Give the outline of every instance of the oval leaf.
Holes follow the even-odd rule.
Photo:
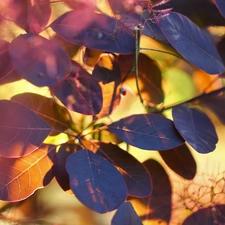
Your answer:
[[[190,144],[197,152],[202,153],[207,153],[212,152],[215,148],[218,141],[218,139],[215,128],[211,121],[206,114],[198,110],[184,105],[182,105],[174,107],[172,113],[175,126],[181,135],[189,145]]]
[[[109,129],[120,137],[124,141],[129,144],[136,147],[147,150],[165,150],[173,148],[178,146],[184,143],[184,141],[179,134],[174,126],[172,121],[164,117],[158,115],[152,114],[140,114],[138,115],[133,115],[122,119],[109,125]]]
[[[0,135],[1,133],[0,142],[0,156],[7,157],[11,158],[24,156],[29,154],[36,150],[42,143],[52,130],[50,126],[43,120],[31,110],[24,106],[18,103],[12,101],[4,100],[0,100],[0,107],[1,108],[0,115]]]
[[[66,169],[69,174],[70,180],[70,186],[72,190],[78,199],[84,204],[88,207],[97,212],[102,213],[108,212],[113,210],[117,208],[125,201],[127,194],[126,186],[122,176],[119,172],[110,162],[103,158],[95,154],[88,150],[84,149],[70,155],[67,160],[66,165]]]
[[[186,17],[178,13],[170,12],[165,14],[161,14],[158,16],[156,21],[162,31],[173,47],[187,60],[193,64],[197,67],[211,74],[215,74],[222,73],[225,69],[221,59],[214,45],[207,35],[203,32],[191,21]]]
[[[184,144],[182,145],[177,147],[173,149],[166,151],[159,151],[159,153],[166,164],[175,172],[184,178],[189,180],[193,179],[196,173],[197,166],[195,161],[190,151],[186,145]]]
[[[110,143],[108,144],[104,143],[100,143],[99,146],[99,150],[98,148],[97,154],[107,159],[108,160],[118,168],[119,166],[119,171],[121,171],[121,175],[122,174],[126,184],[127,185],[128,195],[138,197],[145,197],[150,195],[152,190],[151,177],[150,175],[142,163],[141,163],[135,158],[127,152],[123,150],[116,145]]]
[[[211,206],[207,208],[203,208],[192,214],[181,224],[183,225],[214,225],[218,224],[219,225],[225,224],[225,205],[214,205],[216,206]]]
[[[215,0],[215,3],[220,12],[223,17],[225,17],[225,1],[223,0]]]
[[[62,82],[56,85],[51,89],[54,95],[68,108],[76,112],[81,113],[87,115],[94,115],[98,114],[101,110],[103,101],[102,90],[99,84],[97,79],[89,74],[79,64],[74,62],[73,69],[72,73]]]
[[[112,219],[111,225],[142,225],[141,219],[139,218],[132,205],[130,202],[125,202],[119,207]]]
[[[153,189],[152,193],[149,197],[145,198],[134,198],[145,207],[144,212],[140,211],[142,221],[148,222],[145,224],[164,224],[163,222],[163,221],[167,222],[165,224],[169,224],[171,216],[172,210],[172,188],[170,182],[170,180],[166,172],[162,166],[161,167],[160,163],[153,159],[149,159],[143,163],[144,165],[151,175],[152,179]]]
[[[60,17],[51,24],[51,28],[60,36],[66,40],[78,45],[86,46],[86,47],[105,51],[112,52],[127,54],[134,52],[135,48],[135,41],[134,36],[131,30],[127,27],[120,21],[106,15],[105,14],[95,13],[92,7],[83,6],[85,7],[80,7],[74,11],[67,12]]]
[[[64,79],[67,74],[69,74],[71,66],[70,59],[64,51],[59,47],[49,40],[42,37],[38,35],[30,34],[25,34],[19,36],[12,41],[10,48],[10,54],[13,64],[18,72],[23,75],[24,78],[35,85],[40,86],[51,86],[63,79]]]
[[[73,126],[72,120],[70,115],[68,111],[65,107],[59,105],[55,102],[53,98],[48,98],[37,94],[31,93],[24,93],[13,96],[11,99],[12,100],[20,103],[32,110],[44,120],[53,128],[57,130],[62,131],[66,130],[72,126]]]
[[[39,189],[45,186],[52,180],[53,176],[52,166],[53,164],[52,160],[55,148],[52,146],[42,145],[38,150],[34,152],[27,156],[22,157],[17,159],[12,159],[0,157],[0,199],[6,201],[14,202],[16,201],[20,201],[28,197],[33,194],[35,190]]]

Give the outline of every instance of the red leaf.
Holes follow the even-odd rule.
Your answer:
[[[38,150],[34,152],[27,156],[16,159],[12,159],[0,157],[0,200],[15,202],[13,201],[20,201],[28,197],[34,193],[34,191],[45,186],[50,182],[53,177],[52,167],[53,163],[51,159],[50,153],[53,154],[55,149],[55,147],[44,145],[42,145]]]
[[[0,115],[0,155],[4,157],[14,158],[24,156],[29,154],[36,150],[42,143],[52,130],[50,126],[31,110],[24,106],[18,103],[12,101],[4,100],[0,100],[0,107],[1,108]]]

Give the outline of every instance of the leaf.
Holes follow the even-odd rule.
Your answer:
[[[91,48],[105,51],[110,52],[115,52],[119,53],[128,54],[134,52],[135,40],[132,31],[127,27],[120,21],[108,16],[104,14],[96,13],[95,12],[92,7],[83,6],[73,11],[68,12],[64,14],[56,20],[50,25],[53,30],[60,36],[66,40],[78,45],[85,46]]]
[[[103,103],[101,111],[97,114],[97,118],[99,118],[103,117],[112,113],[115,108],[119,105],[120,101],[120,91],[119,86],[121,82],[121,76],[119,67],[114,57],[110,54],[102,54],[94,68],[92,75],[95,78],[99,80],[103,95]]]
[[[60,146],[59,150],[56,155],[54,162],[54,171],[55,177],[61,188],[65,191],[66,191],[70,190],[70,186],[69,175],[66,170],[65,165],[66,167],[66,161],[69,156],[73,153],[77,151],[78,147],[77,145],[71,144],[64,144]]]
[[[9,201],[11,202],[20,201],[28,197],[33,194],[36,190],[41,188],[45,186],[52,180],[53,176],[52,167],[53,163],[50,155],[54,153],[55,147],[46,145],[42,145],[39,149],[27,156],[21,157],[17,159],[12,159],[0,157],[0,199],[4,201]]]
[[[104,143],[99,143],[99,148],[97,152],[97,154],[105,158],[115,165],[121,173],[122,174],[126,184],[128,192],[128,195],[137,197],[142,198],[150,195],[152,190],[151,177],[150,175],[142,163],[141,163],[135,158],[127,152],[123,150],[116,145],[109,143],[108,144]]]
[[[57,130],[63,131],[66,130],[72,126],[73,126],[73,124],[71,120],[71,117],[68,111],[65,107],[59,105],[55,102],[53,98],[48,98],[37,94],[31,93],[23,93],[14,96],[10,99],[12,100],[20,103],[32,110],[44,120],[53,128]]]
[[[172,121],[168,119],[158,115],[152,114],[139,114],[137,115],[133,115],[122,119],[118,121],[113,123],[108,126],[110,130],[118,135],[122,140],[131,145],[137,147],[141,149],[150,150],[165,150],[173,148],[183,144],[184,141],[179,134],[175,128]]]
[[[221,123],[225,124],[225,119],[224,115],[225,111],[225,96],[223,95],[218,95],[216,96],[207,96],[203,98],[200,99],[200,104],[209,109],[210,109],[220,121]]]
[[[187,60],[197,67],[211,74],[215,74],[222,73],[225,69],[221,59],[214,45],[210,39],[205,33],[201,31],[199,27],[198,27],[186,17],[178,13],[170,12],[165,14],[161,14],[158,16],[156,21],[162,31],[172,46]]]
[[[50,18],[51,14],[51,4],[50,0],[33,0],[31,1],[27,1],[27,23],[28,29],[26,30],[29,34],[29,32],[38,33],[42,31],[42,30],[47,24]]]
[[[193,179],[196,173],[197,166],[195,161],[190,151],[186,145],[184,144],[182,145],[177,147],[173,149],[166,151],[159,151],[159,153],[164,161],[173,171],[181,176],[185,179],[191,180],[192,179]]]
[[[81,113],[87,115],[95,115],[101,112],[103,99],[102,95],[102,91],[97,79],[89,74],[77,63],[75,61],[73,64],[73,70],[71,74],[62,82],[56,85],[51,89],[54,95],[68,108],[76,112]]]
[[[139,86],[141,93],[143,99],[154,104],[158,104],[162,102],[164,99],[164,94],[162,88],[162,76],[159,67],[156,62],[147,56],[141,53],[139,54],[138,65],[139,70],[138,75],[139,75],[138,80]],[[121,71],[123,77],[125,77],[128,72],[132,67],[134,63],[134,56],[133,54],[128,56],[119,55],[117,58]],[[127,85],[134,91],[138,94],[136,86],[136,79],[135,72],[132,72],[127,78],[124,83]]]
[[[0,135],[1,133],[0,140],[0,156],[11,158],[21,157],[29,154],[36,150],[42,143],[52,130],[50,126],[31,110],[24,106],[18,103],[12,101],[4,100],[0,100],[0,109],[1,107],[0,116]]]
[[[118,209],[112,219],[111,225],[142,225],[142,223],[140,219],[134,209],[131,203],[129,202],[124,202]]]
[[[95,154],[88,150],[84,149],[70,155],[67,160],[66,165],[66,169],[69,174],[70,178],[70,186],[72,190],[76,196],[83,204],[99,213],[104,213],[113,210],[117,208],[125,201],[127,194],[126,186],[122,176],[116,168],[109,162],[105,159]]]
[[[51,86],[55,84],[65,78],[65,76],[69,74],[71,65],[70,64],[70,60],[66,53],[59,47],[49,40],[42,37],[38,35],[30,34],[23,34],[14,39],[11,44],[10,49],[10,55],[14,66],[17,72],[23,75],[24,78],[35,85],[40,86]]]
[[[198,110],[184,105],[180,105],[173,108],[172,113],[175,126],[181,135],[187,143],[191,145],[197,152],[202,153],[207,153],[212,152],[215,148],[218,141],[218,139],[215,128],[211,121],[206,114]]]
[[[145,198],[137,199],[136,197],[135,200],[136,200],[146,207],[146,211],[142,212],[140,217],[142,221],[145,221],[150,224],[155,221],[157,224],[161,224],[164,220],[168,225],[170,220],[172,211],[172,188],[170,182],[170,180],[166,172],[162,166],[157,161],[153,159],[149,159],[143,163],[146,168],[151,175],[153,188],[152,193],[149,197]]]
[[[0,3],[0,15],[2,15],[4,19],[9,20],[14,22],[25,30],[26,30],[28,34],[30,32],[35,33],[39,33],[47,24],[50,18],[51,14],[51,5],[50,0],[29,0],[25,1],[17,0],[4,0],[4,2]]]
[[[9,43],[5,41],[0,39],[0,66],[1,70],[0,77],[0,84],[2,84],[12,82],[21,79],[21,76],[17,73],[16,73],[12,64],[11,59],[9,55]]]
[[[220,12],[223,17],[225,17],[225,4],[224,0],[215,0],[215,3]]]
[[[200,209],[189,216],[182,224],[183,225],[208,225],[221,224],[221,225],[225,223],[225,213],[224,215],[225,209],[225,205],[214,205],[216,206],[211,206],[207,208],[204,208]]]

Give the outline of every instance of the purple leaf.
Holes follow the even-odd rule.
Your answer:
[[[211,206],[207,208],[203,208],[192,214],[181,224],[183,225],[213,225],[217,224],[220,225],[225,224],[225,205],[214,205],[216,206]]]
[[[100,213],[104,213],[115,209],[119,207],[125,200],[127,195],[127,191],[125,183],[122,176],[119,172],[110,162],[103,158],[95,154],[88,150],[84,149],[70,155],[67,160],[66,165],[66,169],[69,174],[70,180],[70,186],[72,190],[78,199],[84,204],[88,207],[95,211]]]
[[[160,14],[157,18],[157,23],[164,34],[173,47],[187,60],[197,67],[211,74],[217,74],[222,73],[225,69],[221,59],[213,43],[205,33],[201,31],[199,27],[198,27],[191,21],[186,17],[178,13],[172,12],[164,14]]]
[[[220,95],[216,96],[207,96],[203,98],[201,98],[200,103],[202,105],[206,107],[211,110],[220,121],[221,123],[225,124],[225,116],[224,118],[225,112],[225,96],[223,95]]]
[[[5,41],[0,39],[0,66],[1,70],[0,77],[0,84],[2,84],[15,81],[20,79],[22,78],[19,74],[15,72],[14,67],[12,64],[11,59],[9,55],[9,43]]]
[[[29,34],[29,32],[38,33],[42,31],[42,30],[47,24],[50,18],[51,14],[51,4],[50,0],[34,0],[32,1],[27,1],[27,23],[28,29],[26,30]]]
[[[65,165],[66,167],[66,161],[69,156],[73,153],[77,151],[77,147],[79,146],[72,144],[64,144],[63,146],[62,144],[56,155],[54,163],[54,171],[55,177],[57,181],[63,190],[66,191],[70,190],[70,186],[69,175],[66,170]]]
[[[184,178],[189,180],[193,179],[196,173],[196,163],[190,151],[186,145],[184,144],[182,145],[177,147],[173,149],[166,151],[159,151],[159,153],[166,164],[175,172]]]
[[[125,202],[119,207],[114,216],[112,219],[111,225],[142,225],[141,219],[139,218],[132,205],[130,202]]]
[[[164,224],[163,221],[165,221],[165,224],[169,224],[170,218],[171,218],[172,206],[172,188],[170,182],[170,180],[166,172],[162,166],[155,160],[153,159],[149,159],[143,163],[144,165],[151,175],[153,188],[152,193],[149,197],[143,198],[135,198],[135,201],[136,200],[146,207],[146,211],[141,217],[142,220],[146,220],[147,223],[151,224],[152,221],[153,223],[154,224]]]
[[[122,23],[122,21],[117,20],[104,14],[95,13],[92,7],[81,7],[73,11],[67,12],[60,17],[51,24],[51,28],[60,36],[64,39],[78,45],[82,45],[91,48],[111,52],[115,52],[119,53],[128,54],[134,52],[135,42],[134,36],[131,30]]]
[[[184,141],[179,134],[174,126],[173,122],[170,120],[161,116],[153,114],[141,114],[137,115],[133,115],[122,119],[109,125],[109,129],[120,137],[124,141],[129,144],[138,148],[148,150],[167,150],[178,146],[184,143]]]
[[[29,154],[36,150],[42,143],[52,130],[50,126],[43,120],[31,110],[24,106],[18,103],[12,101],[4,100],[0,100],[0,107],[1,108],[0,115],[0,156],[11,158],[21,157]]]
[[[51,89],[54,95],[68,108],[76,112],[81,113],[87,115],[95,115],[99,113],[102,108],[103,97],[102,96],[102,90],[99,84],[97,79],[89,74],[79,64],[74,62],[73,71],[64,81],[56,85]]]
[[[10,48],[10,55],[14,66],[17,71],[22,74],[24,78],[35,85],[40,86],[51,86],[65,78],[65,76],[69,74],[71,66],[70,59],[66,53],[59,47],[49,40],[42,37],[38,35],[30,34],[25,34],[19,36],[12,41]]]
[[[223,0],[215,0],[215,3],[220,12],[223,17],[225,17],[225,1]]]
[[[152,188],[151,179],[150,175],[142,163],[141,163],[135,158],[127,152],[123,150],[116,145],[112,144],[100,143],[99,150],[98,148],[97,154],[105,158],[115,165],[121,172],[125,181],[127,187],[128,193],[128,195],[138,197],[140,198],[148,196],[151,194]]]
[[[215,148],[218,141],[218,139],[215,128],[211,121],[206,114],[198,110],[184,105],[180,105],[173,108],[172,115],[173,113],[173,118],[175,126],[181,135],[189,145],[190,144],[197,152],[202,153],[207,153],[212,152]]]

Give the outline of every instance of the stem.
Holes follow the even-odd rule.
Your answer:
[[[223,91],[225,91],[225,87],[221,87],[223,88],[220,88],[211,92],[207,93],[204,93],[198,96],[192,98],[186,101],[180,102],[181,103],[172,104],[168,106],[166,106],[162,108],[159,110],[154,111],[153,113],[156,113],[171,109],[175,107],[176,106],[182,105],[183,104],[192,102],[206,96],[212,96],[218,94]]]
[[[140,98],[141,103],[143,103],[143,98],[142,98],[139,86],[138,79],[138,58],[140,50],[140,36],[141,36],[140,32],[143,28],[143,26],[139,24],[139,25],[134,27],[135,33],[135,64],[134,69],[135,69],[136,85],[137,91]]]
[[[101,127],[100,127],[93,130],[88,133],[81,135],[81,137],[86,137],[84,136],[88,135],[104,130],[108,128],[108,126],[106,125]]]

